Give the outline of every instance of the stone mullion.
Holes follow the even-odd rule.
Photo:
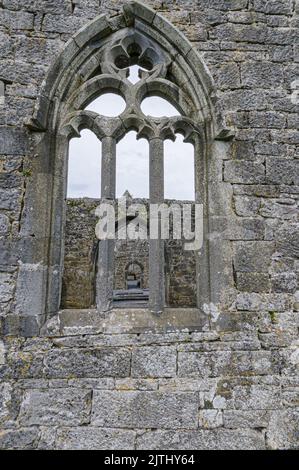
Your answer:
[[[114,254],[115,240],[113,239],[99,240],[98,268],[96,286],[97,296],[97,309],[99,313],[104,313],[110,310],[112,306],[113,300],[114,272]],[[102,140],[102,156],[101,179],[101,199],[113,202],[115,200],[116,162],[116,142],[114,138],[110,137],[104,137]]]
[[[164,242],[161,238],[160,229],[158,239],[152,239],[150,236],[149,245],[149,307],[152,312],[158,314],[163,311],[165,303],[165,291],[164,268]],[[150,199],[150,204],[161,204],[164,200],[164,141],[160,138],[154,138],[150,140],[149,147]]]

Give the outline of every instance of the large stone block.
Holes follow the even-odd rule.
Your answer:
[[[64,33],[73,34],[85,24],[86,22],[84,17],[76,16],[68,16],[62,15],[46,14],[43,23],[42,29],[47,32]]]
[[[0,448],[3,450],[15,450],[34,449],[37,444],[39,433],[37,428],[22,428],[20,429],[14,429],[2,430],[0,434]]]
[[[232,183],[251,184],[263,183],[265,180],[265,167],[260,163],[244,161],[229,161],[225,162],[224,171],[224,181]]]
[[[260,215],[264,217],[276,218],[283,219],[294,219],[298,217],[299,212],[298,207],[294,199],[288,198],[283,198],[275,200],[269,200],[263,201],[260,211]]]
[[[270,418],[270,411],[266,410],[252,410],[248,411],[244,410],[224,410],[223,415],[224,427],[227,428],[237,429],[242,428],[265,428],[268,426]]]
[[[246,196],[236,196],[235,195],[234,200],[235,211],[238,216],[243,216],[248,217],[257,215],[258,212],[261,204],[260,198],[256,197]]]
[[[16,11],[4,10],[1,9],[0,14],[0,26],[8,27],[9,29],[18,30],[32,30],[33,28],[34,15],[32,13]]]
[[[264,310],[274,312],[282,312],[287,310],[291,307],[290,300],[288,296],[284,294],[269,294],[247,293],[238,294],[236,301],[236,306],[237,310],[246,311],[262,311]]]
[[[197,416],[199,403],[197,393],[187,393],[156,392],[140,391],[136,392],[130,391],[95,391],[93,400],[92,415],[91,421],[92,425],[103,427],[124,427],[129,429],[146,428],[177,429],[181,428],[190,429],[197,427]]]
[[[205,430],[173,432],[174,431],[149,431],[137,437],[137,449],[156,450],[252,450],[265,449],[265,443],[263,433],[251,429],[247,430],[240,430],[216,429],[214,430]]]
[[[277,242],[277,251],[286,257],[295,258],[299,258],[299,243],[298,230],[299,228],[298,223],[289,223],[285,224],[275,231],[275,238]]]
[[[262,127],[263,128],[275,128],[280,129],[285,127],[286,121],[286,116],[281,113],[266,111],[268,112],[257,112],[253,111],[249,113],[249,126],[258,128]]]
[[[16,350],[7,351],[6,356],[6,364],[4,369],[0,371],[0,378],[14,379],[19,380],[25,378],[40,378],[42,371],[42,360],[43,358],[41,353],[37,353],[33,354],[32,353],[24,352],[16,348]],[[3,333],[17,335],[17,329],[18,328],[14,329],[14,325],[10,325],[12,331],[5,332]],[[12,315],[17,323],[18,315]],[[9,315],[3,317],[4,321],[8,317],[11,317]],[[20,327],[20,324],[16,323],[16,326]],[[5,322],[4,326],[8,326]],[[27,318],[31,318],[30,316]]]
[[[20,36],[15,43],[15,54],[17,60],[22,60],[37,64],[49,65],[53,62],[53,58],[57,55],[62,48],[64,44],[63,42],[57,39],[50,39],[46,40],[43,38],[32,38],[25,36]]]
[[[245,386],[237,385],[234,389],[234,405],[235,409],[240,410],[273,410],[281,408],[281,391],[279,386],[275,385],[265,385],[267,384],[255,385],[248,386],[244,385]]]
[[[268,272],[271,261],[272,254],[274,253],[275,247],[272,242],[258,241],[241,241],[234,244],[234,256],[233,261],[235,270],[242,272],[254,272],[259,273],[264,272]]]
[[[279,64],[275,64],[270,62],[248,62],[241,66],[241,78],[243,86],[252,87],[256,87],[263,88],[276,87],[282,85],[284,77],[282,68]]]
[[[130,450],[134,449],[135,431],[115,429],[100,429],[93,427],[87,427],[62,428],[58,428],[55,440],[55,449],[64,450]]]
[[[297,290],[298,282],[296,273],[292,272],[288,273],[283,273],[275,274],[271,276],[271,281],[272,291],[275,292],[286,292],[293,293]]]
[[[278,410],[273,412],[270,420],[269,427],[267,431],[267,440],[268,446],[272,449],[298,449],[299,435],[299,411],[295,409],[293,410]]]
[[[239,69],[236,64],[223,64],[215,70],[214,76],[218,89],[234,89],[240,87],[240,78]]]
[[[246,376],[251,374],[260,375],[274,374],[279,372],[279,360],[276,355],[266,351],[237,351],[201,352],[179,352],[178,357],[178,375],[181,377],[217,377],[222,375],[231,376]]]
[[[256,156],[253,142],[235,140],[232,144],[232,153],[233,157],[239,160],[255,160]]]
[[[291,184],[299,185],[299,161],[280,158],[269,158],[266,162],[266,175],[268,183],[281,184]]]
[[[268,1],[260,0],[254,0],[253,7],[256,12],[260,12],[271,15],[290,15],[292,12],[292,4],[291,0],[266,0]]]
[[[222,41],[231,41],[242,42],[257,43],[264,44],[267,37],[267,28],[263,25],[258,24],[253,27],[250,25],[236,24],[229,23],[225,24],[217,25],[210,33],[210,39],[218,39]]]
[[[26,11],[35,12],[33,13],[40,12],[46,12],[68,14],[72,14],[72,4],[71,0],[27,0],[25,5],[23,0],[3,0],[2,3],[4,7],[13,10],[18,10],[26,7]]]
[[[21,188],[19,189],[15,188],[11,189],[6,188],[8,189],[0,189],[0,209],[10,210],[16,214],[19,214],[21,206],[21,200],[22,192]]]
[[[213,241],[213,235],[217,234],[218,240],[218,246],[220,240],[218,239],[235,241],[240,240],[240,241],[247,240],[263,240],[265,231],[265,222],[261,218],[255,217],[233,217],[230,218],[226,217],[213,217],[210,221],[210,228],[211,238]]]
[[[0,272],[0,304],[3,302],[7,302],[11,300],[13,296],[14,288],[14,284],[13,277],[12,275]]]
[[[25,131],[16,128],[10,127],[0,126],[0,154],[18,155],[22,155],[27,153],[29,148],[28,137]]]
[[[139,347],[134,349],[132,355],[132,377],[172,377],[176,375],[176,347],[167,347],[153,346],[151,347]]]
[[[125,377],[129,376],[130,370],[130,351],[126,348],[108,348],[90,349],[85,349],[53,350],[46,354],[44,361],[44,373],[46,377],[56,378],[105,377]]]
[[[236,272],[236,286],[238,290],[245,292],[254,292],[258,293],[263,292],[269,292],[270,286],[270,280],[269,275],[264,273],[248,272]]]
[[[196,6],[200,8],[199,9],[204,11],[209,9],[212,7],[211,6],[217,10],[229,11],[240,10],[246,8],[247,4],[246,0],[219,0],[211,5],[211,1],[209,0],[199,0],[196,2]],[[184,7],[185,7],[185,2],[182,2]]]
[[[65,389],[59,388],[48,390],[25,390],[24,397],[21,406],[19,418],[20,423],[25,426],[40,425],[80,425],[88,423],[91,409],[91,392],[86,390],[74,389]]]

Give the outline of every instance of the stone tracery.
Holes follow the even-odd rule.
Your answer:
[[[164,199],[164,152],[163,147],[165,139],[175,140],[175,135],[178,131],[183,134],[186,142],[194,143],[201,131],[196,121],[185,115],[172,117],[154,118],[143,114],[140,105],[144,98],[153,94],[166,97],[174,103],[178,100],[178,106],[183,114],[188,111],[188,101],[176,85],[165,78],[170,60],[144,36],[129,30],[123,32],[122,37],[104,47],[102,69],[104,73],[87,81],[69,98],[68,109],[75,111],[68,113],[61,125],[61,132],[68,137],[79,136],[81,128],[89,128],[102,142],[102,172],[101,199],[115,199],[116,175],[116,143],[131,130],[137,130],[137,139],[146,138],[149,142],[150,164],[150,203],[162,203]],[[97,283],[97,309],[101,314],[112,309],[114,277],[114,244],[112,240],[101,240],[99,246],[99,261]],[[164,248],[162,240],[149,240],[149,309],[155,313],[162,313],[165,303],[164,260]],[[126,103],[126,109],[118,117],[106,117],[84,109],[89,102],[108,90],[121,95]],[[128,81],[129,67],[134,64],[142,66],[149,70],[141,70],[141,81],[133,85]]]
[[[158,203],[164,200],[163,143],[165,139],[175,139],[175,133],[182,133],[186,141],[195,145],[195,202],[207,205],[207,162],[210,142],[217,138],[228,138],[230,133],[223,125],[215,106],[213,82],[202,61],[185,37],[169,23],[153,11],[137,2],[131,2],[125,6],[121,15],[111,18],[100,16],[78,32],[69,42],[50,70],[43,84],[34,114],[27,126],[32,130],[33,145],[40,158],[37,162],[36,172],[45,172],[44,167],[51,166],[51,175],[45,189],[51,203],[43,213],[42,227],[48,227],[43,232],[30,211],[26,212],[26,225],[41,233],[44,249],[40,275],[41,295],[35,310],[27,303],[24,308],[20,291],[20,310],[30,310],[30,315],[37,314],[41,323],[59,311],[63,262],[63,252],[68,144],[70,138],[79,136],[82,129],[90,129],[102,143],[102,198],[114,200],[115,194],[116,143],[131,130],[137,131],[137,138],[146,138],[149,142],[150,176],[150,202]],[[150,245],[150,308],[152,312],[162,312],[164,305],[163,241],[151,240]],[[97,284],[97,310],[103,313],[111,308],[113,281],[113,241],[102,243],[101,264]],[[126,109],[117,117],[104,117],[85,109],[95,98],[107,92],[118,93],[126,102]],[[140,104],[148,96],[159,96],[165,98],[179,110],[180,116],[157,118],[143,115]],[[197,255],[198,306],[201,310],[210,297],[208,249]],[[128,79],[129,67],[135,64],[141,67],[139,82],[132,84]],[[36,199],[37,190],[34,185],[28,189],[28,203],[37,208],[42,202]],[[27,269],[24,265],[24,276]]]

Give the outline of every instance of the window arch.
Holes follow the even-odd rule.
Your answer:
[[[231,133],[223,126],[220,114],[215,106],[214,87],[212,79],[200,57],[183,35],[159,14],[138,2],[130,2],[123,7],[122,13],[111,18],[99,16],[79,31],[67,44],[49,71],[40,93],[34,115],[27,124],[32,133],[32,145],[38,158],[34,161],[34,178],[27,190],[27,197],[23,215],[23,232],[30,248],[20,266],[17,290],[17,309],[21,314],[34,316],[38,326],[58,311],[60,302],[62,269],[68,147],[69,139],[80,136],[81,129],[90,129],[102,142],[102,172],[101,197],[108,199],[115,199],[115,144],[130,130],[136,131],[138,136],[148,139],[150,150],[150,202],[163,202],[163,141],[167,138],[174,139],[177,132],[183,134],[186,142],[194,144],[195,166],[195,202],[202,203],[207,208],[208,190],[207,186],[209,153],[216,139],[228,139]],[[150,242],[150,309],[156,313],[162,312],[164,304],[164,282],[162,240]],[[113,287],[113,241],[109,241],[101,246],[101,267],[98,271],[97,288],[97,307],[100,313],[110,310]],[[103,117],[92,111],[85,109],[91,101],[104,93],[117,93],[126,101],[126,108],[119,117]],[[211,301],[209,250],[202,249],[197,258],[198,300],[199,309]],[[149,96],[162,96],[178,109],[180,116],[157,118],[145,116],[140,107],[142,102]],[[134,83],[128,79],[130,66],[140,66],[140,80]],[[32,302],[25,293],[32,287],[40,291]],[[42,180],[44,197],[38,196]]]
[[[126,266],[125,271],[125,279],[126,289],[142,288],[143,286],[143,273],[144,269],[142,265],[142,264],[135,260],[131,262]]]

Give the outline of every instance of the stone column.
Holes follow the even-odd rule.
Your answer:
[[[115,240],[111,239],[99,240],[98,269],[96,287],[97,308],[98,312],[102,314],[108,311],[112,308],[113,298],[114,274],[114,254]],[[102,155],[101,178],[101,199],[113,202],[115,199],[116,163],[116,142],[114,138],[110,137],[104,137],[102,140]]]
[[[159,314],[163,312],[165,301],[164,261],[164,242],[161,238],[161,230],[159,230],[159,238],[156,240],[150,238],[149,243],[149,307],[152,312],[156,314]],[[150,139],[149,149],[150,197],[150,204],[161,204],[164,200],[164,143],[162,139],[159,138]]]

